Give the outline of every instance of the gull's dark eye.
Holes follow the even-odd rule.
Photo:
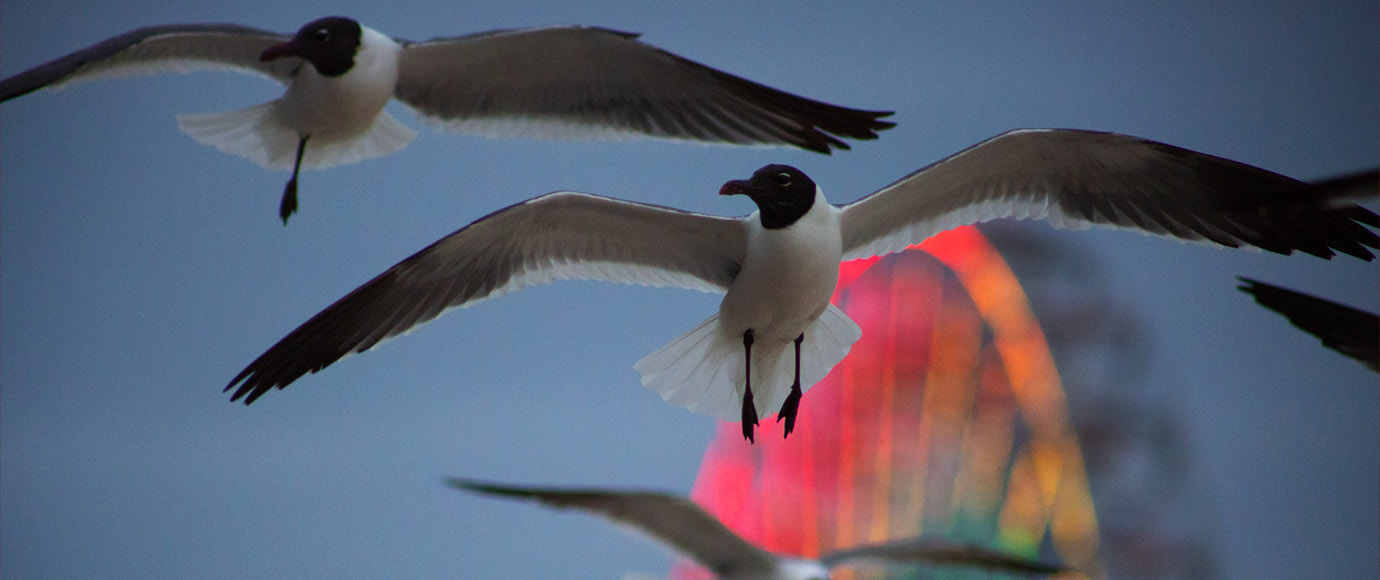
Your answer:
[[[324,28],[320,28],[313,32],[313,37],[316,41],[320,42],[324,42],[328,40],[330,36],[329,30]]]
[[[776,174],[777,184],[783,187],[789,187],[792,181],[790,174],[783,172]]]

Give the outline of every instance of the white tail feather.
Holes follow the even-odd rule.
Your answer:
[[[300,137],[298,131],[288,124],[277,106],[278,100],[239,110],[213,113],[177,115],[179,128],[198,142],[216,147],[220,151],[245,158],[269,170],[292,169]],[[303,158],[302,169],[317,169],[348,164],[389,154],[403,148],[416,136],[416,132],[382,111],[364,131],[343,137],[310,139]]]
[[[683,335],[637,362],[634,367],[642,374],[642,383],[670,403],[727,421],[740,421],[742,396],[745,390],[744,371],[744,351],[741,336],[730,336],[721,329],[717,313]],[[846,314],[831,304],[820,317],[807,327],[801,353],[801,390],[807,390],[822,379],[848,354],[852,344],[860,338],[861,330]],[[760,418],[776,413],[787,397],[794,375],[793,342],[778,344],[756,343],[753,349],[754,402]]]

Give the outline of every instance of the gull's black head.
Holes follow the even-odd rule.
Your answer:
[[[759,207],[762,226],[767,229],[780,229],[791,225],[812,208],[816,194],[816,184],[800,170],[787,165],[771,164],[757,170],[750,179],[729,181],[720,189],[720,195],[748,195]]]
[[[290,56],[299,57],[311,63],[321,75],[331,77],[343,75],[354,66],[354,59],[362,39],[362,29],[359,23],[352,19],[341,17],[326,17],[311,22],[301,27],[292,40],[269,47],[260,56],[260,61],[268,61]]]

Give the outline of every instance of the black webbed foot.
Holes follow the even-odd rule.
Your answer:
[[[752,329],[747,329],[743,335],[743,342],[745,350],[745,389],[741,419],[743,435],[750,443],[754,443],[754,429],[759,423],[751,388],[751,348],[754,341],[754,333]]]
[[[794,340],[795,354],[795,375],[791,390],[778,413],[777,419],[778,423],[785,419],[785,424],[783,438],[788,437],[793,431],[802,393],[800,378],[800,351],[803,340],[803,332]]]
[[[759,422],[752,393],[749,387],[745,392],[743,400],[742,415],[742,431],[745,439],[752,443],[754,442],[754,429],[759,423]]]
[[[802,396],[802,391],[798,382],[792,385],[790,394],[789,394],[778,413],[777,422],[780,423],[784,418],[785,424],[783,438],[789,436],[793,431],[800,401]]]
[[[285,226],[289,218],[298,209],[297,192],[297,184],[300,167],[309,135],[300,138],[296,153],[292,176],[286,185],[280,205],[279,215]]]
[[[285,226],[290,216],[295,213],[298,207],[297,194],[297,176],[295,172],[293,176],[287,183],[280,205],[279,215]]]

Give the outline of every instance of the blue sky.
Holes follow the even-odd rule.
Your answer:
[[[287,32],[320,15],[346,14],[386,33],[415,40],[499,28],[576,22],[642,32],[646,41],[712,66],[800,94],[849,106],[897,110],[897,128],[836,155],[639,141],[608,143],[494,141],[424,130],[411,146],[387,158],[302,175],[301,212],[286,229],[275,216],[286,172],[269,172],[191,141],[177,130],[173,114],[236,109],[277,97],[280,88],[254,77],[212,73],[108,81],[30,95],[0,107],[0,572],[6,578],[443,578],[614,578],[631,569],[661,572],[665,557],[596,520],[459,494],[440,485],[443,474],[531,483],[633,486],[688,491],[714,423],[659,400],[639,385],[631,364],[712,313],[719,298],[688,291],[567,282],[528,290],[455,313],[243,408],[219,393],[231,376],[295,326],[396,261],[489,211],[548,191],[572,189],[728,215],[748,213],[749,201],[717,197],[718,186],[773,161],[794,164],[809,173],[835,202],[848,201],[986,137],[1017,127],[1071,127],[1132,133],[1312,180],[1373,166],[1380,160],[1380,13],[1374,2],[1160,2],[1138,7],[1101,3],[957,2],[899,8],[873,4],[704,2],[669,7],[640,2],[535,3],[67,2],[0,3],[0,73],[5,76],[132,28],[177,22],[233,22]],[[1115,296],[1139,308],[1157,352],[1153,370],[1175,385],[1213,503],[1228,578],[1372,576],[1380,550],[1380,391],[1374,374],[1324,349],[1233,289],[1235,275],[1245,275],[1377,309],[1376,264],[1219,250],[1115,232],[1062,233],[1089,248],[1106,269]],[[393,104],[400,120],[421,128],[411,113]],[[828,428],[809,424],[807,395],[799,429]]]

